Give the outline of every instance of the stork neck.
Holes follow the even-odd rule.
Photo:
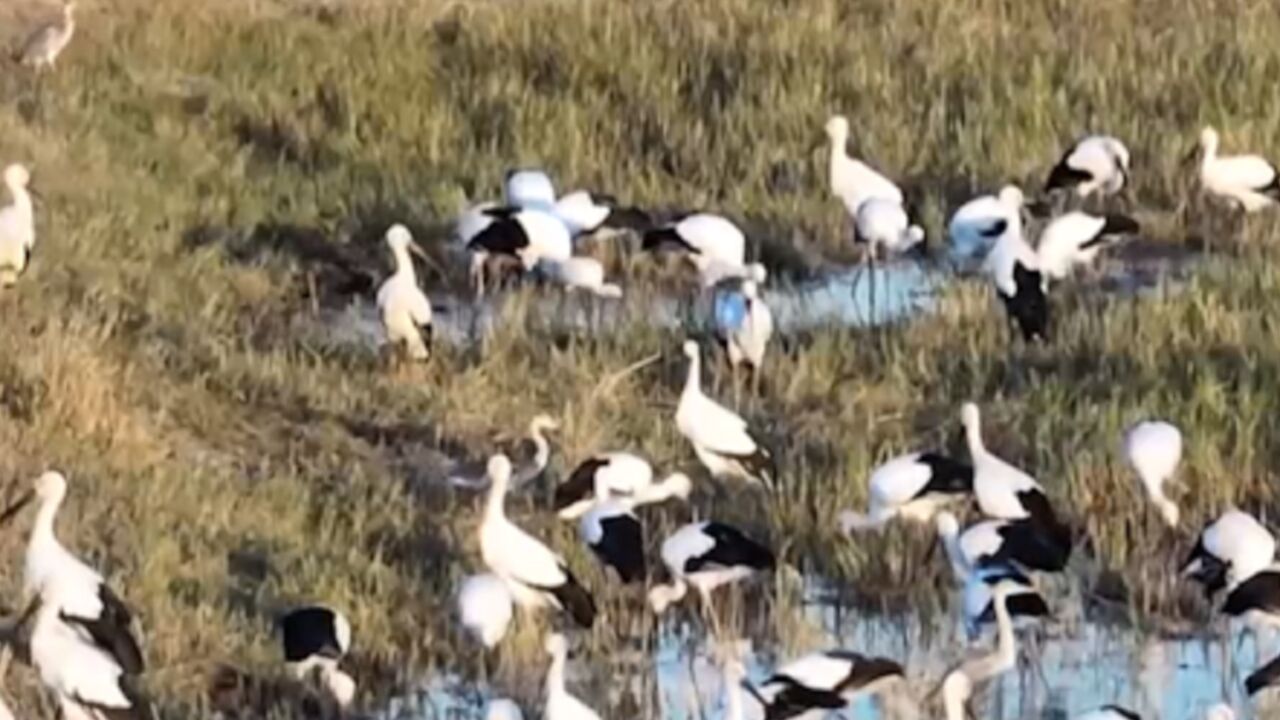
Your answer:
[[[61,498],[52,498],[42,501],[37,511],[30,538],[30,546],[32,550],[57,544],[57,539],[55,533],[55,519],[61,504]]]
[[[1016,654],[1015,641],[1011,618],[1007,605],[1007,597],[1001,596],[995,598],[995,611],[997,623],[997,648],[990,667],[990,673],[995,674],[1013,666],[1016,661]]]
[[[24,218],[33,216],[33,207],[30,194],[25,187],[15,184],[11,184],[7,186],[12,198],[12,205]]]
[[[965,431],[967,442],[971,456],[975,462],[981,457],[985,457],[987,453],[982,437],[980,423],[975,422],[966,424]]]
[[[392,249],[396,264],[396,275],[409,278],[410,281],[416,284],[416,274],[407,248],[401,247],[396,247]]]
[[[968,564],[963,556],[956,531],[948,529],[949,530],[939,532],[939,537],[951,566],[957,582],[962,582],[966,580],[969,572]]]
[[[690,357],[690,362],[684,390],[684,394],[700,394],[700,353],[697,353]]]
[[[555,652],[552,657],[552,661],[547,673],[546,686],[548,696],[560,695],[565,692],[565,685],[564,674],[566,659],[564,652]]]
[[[540,425],[533,425],[530,430],[530,438],[533,443],[535,448],[534,463],[539,468],[545,468],[549,462],[550,456],[550,447],[547,439]]]
[[[508,487],[509,479],[505,477],[499,477],[497,478],[490,478],[491,482],[485,510],[486,519],[493,520],[505,518],[505,497]]]

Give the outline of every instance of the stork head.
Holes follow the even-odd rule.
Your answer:
[[[492,484],[497,485],[501,483],[504,487],[509,480],[512,472],[512,466],[508,457],[503,454],[498,454],[493,456],[488,461],[486,467],[488,476]]]
[[[401,224],[395,224],[388,229],[385,240],[394,253],[410,252],[425,260],[427,254],[414,240],[411,233],[407,227]]]
[[[538,434],[543,432],[560,430],[561,423],[548,414],[539,414],[532,419],[529,426],[531,434]]]
[[[970,431],[978,429],[980,425],[980,414],[978,406],[974,403],[968,402],[962,406],[961,413],[961,422],[966,431]]]
[[[1215,153],[1218,147],[1220,140],[1218,132],[1212,126],[1207,126],[1200,132],[1200,147],[1205,153],[1210,154]]]
[[[998,197],[1001,203],[1012,209],[1020,209],[1024,204],[1024,195],[1021,189],[1015,185],[1006,185],[1001,189]]]
[[[843,143],[848,136],[849,132],[849,123],[846,117],[841,115],[835,115],[830,118],[826,124],[825,129],[828,136],[834,143]]]
[[[26,188],[30,182],[30,174],[27,168],[20,164],[11,164],[4,169],[3,178],[6,185],[11,188]]]
[[[957,517],[952,513],[948,511],[944,511],[937,514],[935,521],[936,528],[939,536],[946,538],[954,537],[958,535],[959,531],[959,523]]]
[[[691,360],[697,360],[699,356],[699,347],[696,341],[692,340],[686,340],[683,344],[683,351],[687,358]]]
[[[324,685],[335,701],[342,709],[350,706],[354,700],[356,692],[356,683],[352,677],[335,666],[331,666],[324,672],[323,681]]]
[[[0,514],[0,526],[8,523],[24,508],[34,500],[38,499],[43,504],[59,504],[65,496],[67,489],[67,481],[61,473],[54,471],[47,471],[38,477],[33,483],[32,489],[22,495]]]
[[[544,641],[545,652],[554,657],[562,657],[567,654],[568,646],[566,638],[561,633],[550,633]]]

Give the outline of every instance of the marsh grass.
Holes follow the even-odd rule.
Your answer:
[[[443,347],[426,368],[390,370],[361,343],[317,342],[305,331],[370,290],[388,266],[379,237],[390,221],[408,222],[444,271],[423,268],[431,292],[452,297],[463,274],[447,244],[448,219],[467,202],[495,196],[506,168],[545,165],[564,186],[601,188],[658,210],[710,208],[742,220],[755,254],[797,276],[851,258],[838,205],[826,197],[823,122],[832,111],[850,115],[856,150],[901,179],[934,238],[957,201],[1012,179],[1036,188],[1067,139],[1100,128],[1131,141],[1137,170],[1127,199],[1155,242],[1213,251],[1184,286],[1128,298],[1064,286],[1056,292],[1054,340],[1043,348],[1012,344],[985,287],[948,283],[934,313],[885,329],[818,328],[783,338],[760,397],[743,405],[782,458],[784,488],[771,503],[699,480],[695,511],[740,523],[773,542],[789,565],[830,578],[871,609],[905,596],[943,608],[941,564],[915,572],[933,537],[903,528],[850,542],[836,537],[835,512],[864,502],[864,477],[879,460],[927,445],[957,451],[955,413],[963,400],[982,401],[989,445],[1039,476],[1086,539],[1080,577],[1107,587],[1134,619],[1208,611],[1171,591],[1167,570],[1150,570],[1149,549],[1163,538],[1116,452],[1122,428],[1145,416],[1169,417],[1187,432],[1187,460],[1176,487],[1186,515],[1178,541],[1227,504],[1274,516],[1280,287],[1271,214],[1235,226],[1189,198],[1181,159],[1204,122],[1221,125],[1228,146],[1280,153],[1278,7],[1262,0],[1093,3],[913,0],[894,2],[699,0],[691,2],[156,2],[100,0],[83,8],[81,32],[55,72],[39,80],[7,66],[0,77],[0,158],[31,163],[44,197],[36,262],[18,292],[0,296],[0,474],[17,484],[52,466],[69,473],[72,490],[59,532],[103,569],[138,608],[156,694],[169,717],[207,716],[201,692],[217,662],[265,673],[277,661],[271,621],[293,603],[316,600],[343,607],[356,625],[357,671],[369,709],[435,671],[489,675],[527,700],[540,690],[542,620],[522,623],[499,657],[483,659],[451,626],[451,587],[479,565],[477,496],[439,486],[448,457],[481,457],[544,410],[563,418],[553,479],[593,450],[627,448],[648,454],[663,471],[697,467],[670,421],[684,376],[680,330],[646,323],[645,300],[673,285],[668,268],[624,253],[609,259],[632,293],[622,317],[597,333],[554,331],[531,315],[533,289],[512,292],[480,343]],[[614,619],[578,643],[590,657],[605,657],[652,627],[638,593],[613,591],[568,528],[554,525],[537,492],[511,502],[520,520],[566,552]],[[807,649],[797,584],[774,578],[729,614],[787,649]],[[24,716],[39,717],[35,677],[15,667],[5,681]],[[0,591],[17,598],[21,532],[0,533],[0,550],[12,560]],[[652,544],[691,513],[674,505],[649,512]],[[22,1],[0,8],[1,27],[14,34],[42,10]],[[709,361],[709,382],[730,388],[723,366]],[[618,372],[656,353],[659,362],[620,376]]]

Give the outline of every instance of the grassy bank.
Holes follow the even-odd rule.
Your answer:
[[[428,669],[476,670],[475,653],[450,629],[448,592],[459,574],[478,568],[476,497],[439,489],[443,456],[484,456],[497,434],[516,435],[538,411],[562,417],[557,472],[597,449],[633,447],[668,468],[697,466],[669,422],[684,373],[678,333],[624,323],[593,337],[526,330],[527,297],[513,296],[505,321],[481,345],[447,348],[421,371],[386,372],[369,347],[316,345],[301,331],[388,269],[379,236],[392,220],[408,222],[444,265],[444,227],[465,202],[495,196],[506,168],[542,164],[567,186],[592,186],[652,208],[710,207],[741,219],[762,256],[812,265],[849,259],[838,205],[825,195],[823,121],[835,110],[851,116],[855,148],[902,181],[934,233],[957,201],[1010,179],[1038,185],[1067,139],[1094,128],[1128,139],[1136,155],[1132,202],[1155,242],[1222,241],[1212,220],[1177,212],[1187,187],[1179,162],[1204,122],[1221,125],[1228,146],[1280,152],[1280,98],[1271,89],[1280,66],[1280,13],[1272,3],[1193,0],[1096,3],[907,0],[851,4],[826,1],[343,3],[102,0],[83,7],[81,32],[55,73],[39,81],[7,66],[0,75],[0,160],[30,162],[43,195],[36,262],[18,292],[0,299],[0,476],[23,480],[50,466],[65,470],[73,485],[60,530],[71,546],[94,559],[138,608],[158,697],[174,718],[206,715],[192,705],[216,661],[263,669],[277,658],[269,622],[277,610],[307,599],[344,607],[357,629],[366,706]],[[1190,442],[1182,484],[1188,528],[1229,502],[1272,508],[1277,446],[1280,279],[1269,250],[1249,250],[1250,263],[1208,264],[1184,291],[1131,299],[1067,290],[1059,297],[1059,326],[1049,347],[1013,350],[983,287],[949,286],[935,314],[881,333],[830,328],[788,337],[750,414],[777,445],[788,485],[775,505],[717,511],[774,538],[791,562],[845,579],[875,600],[901,590],[904,558],[924,541],[897,533],[852,545],[834,539],[835,510],[861,502],[866,470],[892,453],[953,440],[959,403],[978,398],[987,411],[989,445],[1038,474],[1104,557],[1085,572],[1129,568],[1158,537],[1115,453],[1121,427],[1151,413],[1179,422]],[[600,585],[570,532],[518,501],[519,517],[549,535]],[[0,550],[9,562],[0,597],[17,598],[22,533],[0,532]],[[4,680],[27,717],[39,717],[32,674],[15,666]],[[4,33],[39,14],[35,5],[0,7]],[[1248,243],[1275,242],[1267,215],[1249,224]],[[656,352],[662,362],[602,385],[603,379]],[[434,293],[456,287],[462,268],[424,279]],[[517,644],[524,658],[539,655],[532,631]],[[618,640],[602,627],[592,640],[603,651]],[[678,508],[658,514],[666,527],[685,517]]]

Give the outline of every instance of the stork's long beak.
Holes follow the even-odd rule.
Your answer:
[[[35,496],[34,492],[28,491],[7,508],[0,515],[0,526],[6,525],[26,506],[31,503]]]
[[[410,242],[408,245],[408,250],[419,258],[426,262],[432,262],[430,258],[420,245],[415,242]]]
[[[1199,143],[1193,145],[1187,153],[1180,159],[1179,167],[1185,168],[1193,165],[1199,154],[1201,149]]]
[[[42,203],[45,203],[45,199],[42,193],[37,189],[33,186],[29,185],[26,188],[26,192],[34,199]]]

